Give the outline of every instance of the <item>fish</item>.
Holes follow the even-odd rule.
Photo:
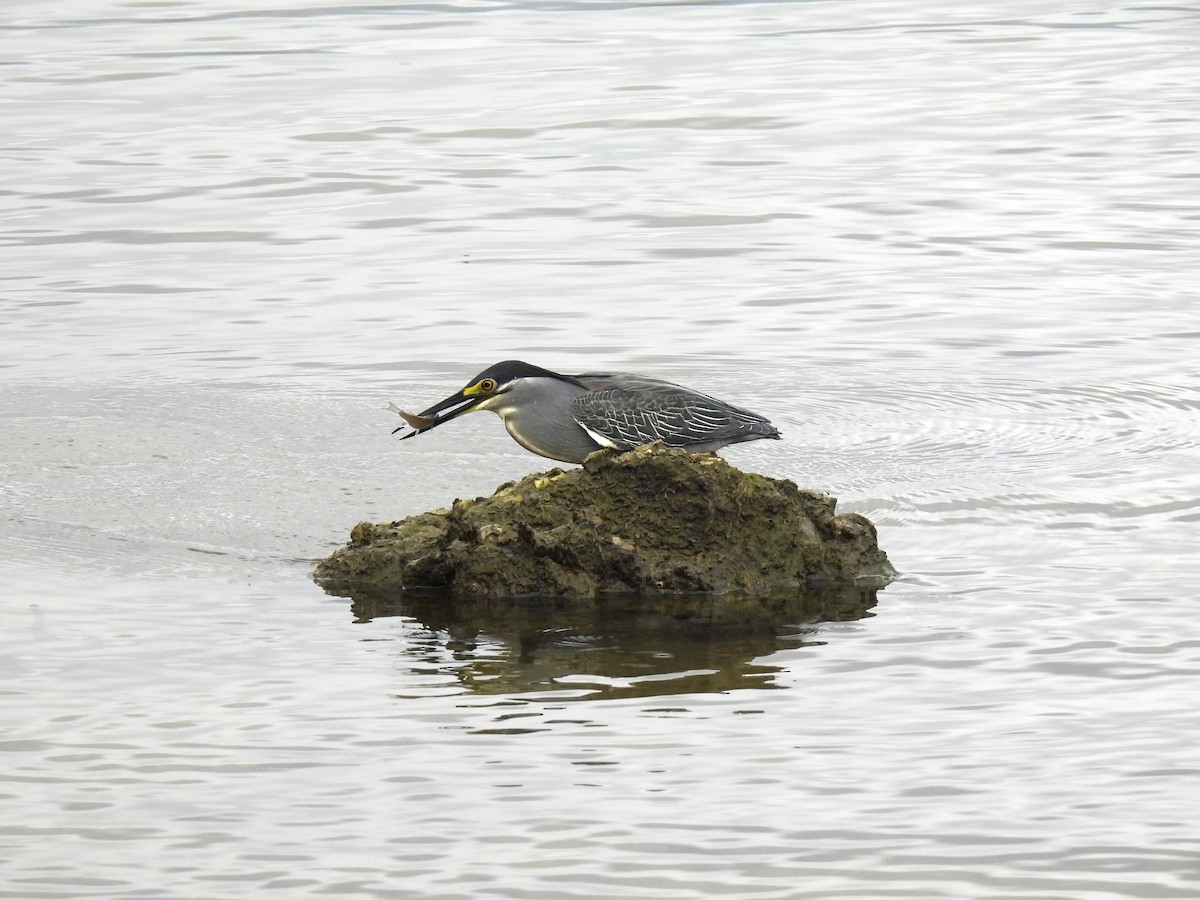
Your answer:
[[[410,413],[401,409],[394,404],[389,402],[387,411],[394,412],[403,419],[406,424],[415,430],[409,434],[403,435],[401,439],[413,436],[426,430],[438,422],[437,416],[424,416]],[[405,426],[400,426],[393,430],[393,434],[401,430]]]

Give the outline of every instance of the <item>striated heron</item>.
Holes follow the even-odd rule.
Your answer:
[[[551,459],[577,463],[599,449],[629,450],[657,440],[696,453],[716,450],[730,444],[763,438],[780,438],[780,433],[766,418],[698,392],[665,381],[627,373],[593,373],[566,375],[511,359],[492,365],[475,376],[464,388],[416,415],[392,407],[412,429],[400,439],[411,438],[470,411],[484,409],[498,413],[511,436],[524,448]]]

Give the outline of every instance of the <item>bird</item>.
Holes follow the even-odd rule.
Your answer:
[[[412,430],[400,437],[408,440],[473,410],[491,410],[500,416],[509,434],[526,450],[557,461],[578,463],[597,450],[627,451],[655,441],[695,453],[710,452],[731,444],[765,438],[778,439],[782,436],[769,420],[755,413],[670,382],[640,375],[618,372],[566,375],[517,360],[503,360],[481,371],[460,390],[415,415],[390,405]],[[393,434],[406,428],[401,424]]]

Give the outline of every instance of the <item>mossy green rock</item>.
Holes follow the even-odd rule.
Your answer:
[[[653,444],[623,454],[595,453],[577,470],[552,469],[500,487],[491,497],[456,501],[449,510],[426,512],[398,522],[357,524],[348,543],[318,565],[314,576],[319,583],[338,592],[396,592],[410,588],[443,588],[460,595],[503,597],[538,595],[587,598],[609,593],[734,592],[753,596],[798,589],[818,581],[890,581],[897,573],[878,546],[874,524],[859,514],[836,515],[833,497],[800,489],[792,482],[739,471],[714,454],[695,455]]]

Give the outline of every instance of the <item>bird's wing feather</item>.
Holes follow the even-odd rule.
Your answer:
[[[591,390],[573,399],[573,413],[576,421],[584,428],[611,441],[619,449],[630,449],[660,439],[669,446],[681,447],[727,441],[749,435],[774,436],[777,430],[763,417],[708,396],[667,382],[631,376],[578,376]]]

